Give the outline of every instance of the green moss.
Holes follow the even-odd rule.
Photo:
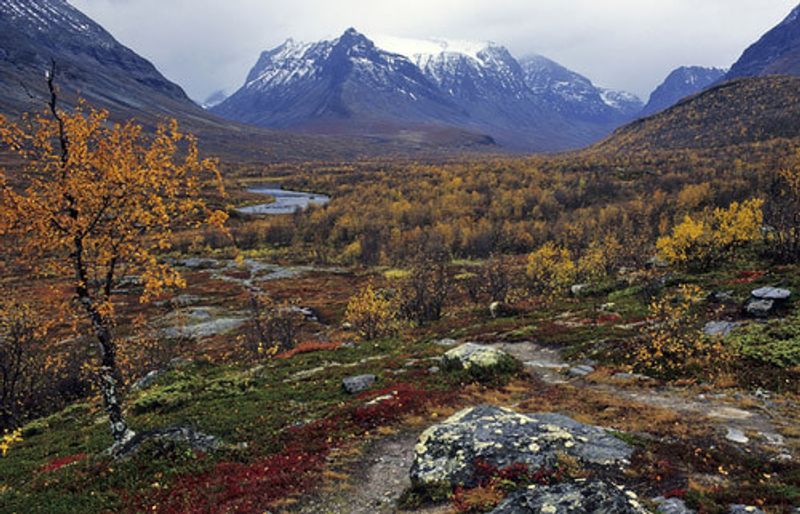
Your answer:
[[[743,356],[756,362],[782,368],[789,368],[795,366],[800,366],[800,315],[795,315],[784,320],[771,321],[765,324],[753,323],[734,332],[731,337],[730,342]]]

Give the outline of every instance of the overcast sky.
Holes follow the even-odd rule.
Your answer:
[[[153,62],[167,77],[181,85],[191,97],[201,100],[218,89],[236,90],[261,51],[276,46],[290,36],[307,42],[337,36],[351,25],[366,34],[488,40],[507,46],[516,57],[537,52],[585,75],[600,85],[634,92],[646,100],[653,88],[676,66],[691,65],[729,67],[750,44],[788,15],[799,0],[68,0],[108,29],[117,39]]]

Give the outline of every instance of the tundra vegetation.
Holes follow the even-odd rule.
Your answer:
[[[726,512],[730,504],[758,505],[770,512],[789,512],[800,500],[798,383],[800,319],[794,302],[800,291],[800,158],[797,141],[782,139],[700,148],[629,152],[593,151],[553,156],[408,162],[398,159],[272,165],[206,159],[199,143],[170,122],[148,135],[134,122],[117,126],[85,104],[73,112],[60,111],[54,101],[52,110],[15,121],[0,119],[2,149],[16,156],[0,177],[1,288],[0,315],[0,502],[11,512],[279,512],[302,508],[310,498],[358,481],[359,456],[391,434],[418,431],[460,408],[486,402],[541,412],[557,412],[612,429],[636,449],[623,481],[643,497],[677,497],[703,512]],[[550,383],[509,360],[499,373],[471,373],[439,365],[450,339],[553,351],[587,371],[578,382]],[[487,468],[475,487],[445,490],[438,498],[459,512],[487,512],[520,487],[592,476],[593,471],[565,455],[550,469]],[[753,398],[768,397],[782,446],[737,448],[703,412],[685,410],[699,396],[723,395],[727,413],[752,407]],[[330,195],[330,203],[290,215],[262,217],[240,214],[234,207],[254,200],[247,187],[267,183]],[[125,446],[133,435],[179,426],[215,440],[199,447],[198,438],[146,439],[123,459],[105,450]],[[351,395],[342,388],[343,378],[375,377],[366,390]],[[789,298],[751,299],[752,290],[770,286],[791,291]],[[765,322],[748,317],[745,303],[770,301]],[[725,337],[706,333],[707,322],[730,322]],[[404,498],[409,509],[430,498],[411,490]],[[668,389],[674,401],[646,402]]]

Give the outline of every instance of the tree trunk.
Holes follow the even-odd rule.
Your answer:
[[[111,333],[106,320],[94,307],[83,302],[90,314],[94,331],[97,338],[101,355],[101,364],[98,375],[98,383],[104,403],[104,408],[109,417],[109,421],[115,448],[127,443],[136,433],[129,429],[123,415],[119,397],[118,385],[120,381],[116,364],[116,350]]]

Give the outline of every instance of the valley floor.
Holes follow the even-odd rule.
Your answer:
[[[289,512],[316,513],[463,512],[447,501],[431,504],[411,500],[409,472],[419,434],[462,409],[484,404],[508,407],[522,413],[558,412],[580,422],[612,429],[636,449],[630,464],[617,479],[647,502],[659,496],[676,496],[702,512],[725,512],[729,504],[758,505],[768,512],[790,512],[800,501],[800,406],[795,383],[780,391],[698,380],[664,382],[629,372],[627,365],[612,358],[614,346],[637,334],[646,317],[635,286],[618,286],[550,304],[526,306],[513,316],[493,319],[485,306],[459,301],[440,322],[406,331],[402,337],[351,344],[353,334],[340,328],[344,307],[357,286],[382,276],[371,270],[328,267],[272,265],[255,257],[236,262],[222,258],[183,258],[180,262],[190,286],[172,301],[176,308],[154,307],[147,314],[157,333],[190,337],[197,346],[127,395],[129,422],[139,431],[170,426],[189,426],[222,442],[218,452],[193,452],[179,445],[146,447],[126,461],[114,463],[102,454],[109,442],[105,420],[95,401],[77,405],[25,426],[22,440],[0,462],[2,512]],[[303,298],[300,307],[310,314],[302,336],[315,344],[300,345],[301,350],[277,359],[242,359],[248,315],[247,297],[255,289],[275,296]],[[523,363],[523,373],[483,384],[440,369],[440,355],[467,340],[503,350]],[[755,286],[779,283],[800,292],[796,267],[786,267],[741,281],[741,268],[691,278],[709,290],[730,289],[734,301],[741,303]],[[375,374],[377,384],[353,396],[341,390],[344,377]]]

